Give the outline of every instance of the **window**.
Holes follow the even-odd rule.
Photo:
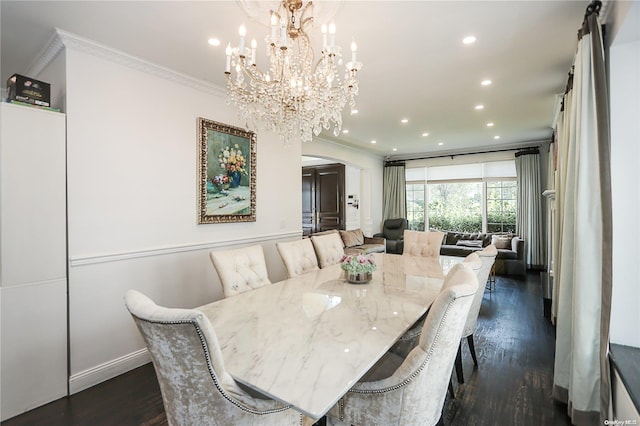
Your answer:
[[[424,190],[425,186],[424,183],[410,183],[406,185],[406,196],[407,216],[409,229],[413,230],[424,231],[425,227],[425,195]]]
[[[475,232],[515,232],[517,205],[517,190],[515,166],[514,160],[493,162],[443,166],[412,168],[406,168],[406,189],[407,217],[410,229],[416,230],[435,229],[446,231]]]
[[[515,233],[516,223],[517,188],[515,180],[503,180],[501,181],[490,181],[486,182],[487,190],[487,209],[487,232],[511,232]]]
[[[442,182],[428,185],[428,223],[430,229],[466,232],[480,232],[482,228],[482,182]]]

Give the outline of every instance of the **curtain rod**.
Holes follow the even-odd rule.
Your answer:
[[[525,147],[505,149],[491,150],[474,152],[453,154],[440,155],[420,157],[404,160],[386,160],[385,165],[390,163],[394,163],[408,161],[429,159],[450,157],[452,159],[459,156],[483,154],[503,152],[517,151],[526,150],[536,150],[539,148],[536,146],[531,146],[529,147]]]
[[[516,158],[523,155],[535,155],[540,153],[538,146],[533,148],[527,148],[522,150],[515,153],[515,156]]]

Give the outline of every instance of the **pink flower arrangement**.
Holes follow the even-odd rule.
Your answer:
[[[367,255],[360,254],[356,255],[343,255],[340,261],[341,269],[349,273],[354,274],[371,273],[375,271],[377,267],[374,259],[373,255]]]

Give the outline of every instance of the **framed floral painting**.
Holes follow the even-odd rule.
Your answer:
[[[256,221],[256,133],[203,118],[198,118],[198,220],[200,224]]]

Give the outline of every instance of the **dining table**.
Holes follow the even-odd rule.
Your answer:
[[[226,370],[238,382],[287,405],[314,419],[320,419],[393,345],[428,309],[437,296],[449,269],[465,258],[449,256],[430,258],[378,253],[373,255],[377,268],[367,284],[350,284],[339,264],[291,278],[204,305],[198,308],[211,322],[220,345]]]

